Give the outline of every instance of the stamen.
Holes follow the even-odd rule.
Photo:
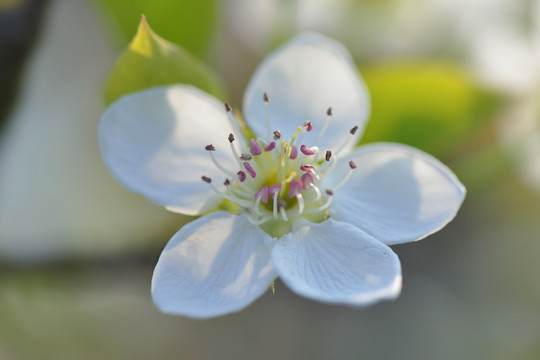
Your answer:
[[[274,136],[274,140],[277,140],[281,138],[281,132],[280,134],[279,130],[276,130],[273,132]]]
[[[332,107],[329,107],[327,110],[326,115],[327,115],[324,123],[323,126],[315,139],[312,141],[311,146],[317,143],[322,137],[326,131],[329,125],[330,119],[331,118],[333,114]]]
[[[232,126],[234,130],[237,134],[242,134],[241,130],[239,126],[240,123],[236,117],[232,108],[228,102],[226,102],[225,105],[225,109],[227,114],[229,118],[229,121]]]
[[[266,92],[263,94],[263,98],[265,109],[265,119],[267,134],[270,136],[271,133],[269,115],[269,108],[268,104],[270,100]]]
[[[205,182],[209,184],[210,184],[212,180],[211,179],[211,178],[204,176],[202,176],[201,179]]]
[[[224,181],[224,185],[228,187],[230,184],[230,180],[228,178]]]
[[[355,163],[351,160],[350,162],[349,160],[349,165],[351,169],[355,169],[357,167]]]
[[[278,197],[281,190],[281,184],[274,184],[269,188],[269,192],[272,196],[273,200],[273,215],[274,219],[277,219],[278,215],[277,212],[278,204],[277,197]]]
[[[212,161],[216,167],[224,173],[229,176],[234,177],[234,173],[231,171],[223,167],[222,165],[218,163],[213,154],[213,153],[215,150],[214,146],[210,144],[205,147],[205,150],[207,150],[209,154]]]
[[[278,199],[278,205],[281,216],[283,220],[283,221],[287,222],[288,220],[288,218],[285,209],[285,205],[286,205],[282,199]]]
[[[240,157],[238,158],[243,161],[248,161],[252,159],[252,156],[251,155],[246,153],[242,153]]]
[[[305,206],[303,198],[301,194],[296,195],[296,196],[298,203],[298,214],[299,216],[302,215]]]
[[[298,151],[297,147],[293,145],[291,148],[290,157],[290,159],[294,160],[295,159],[296,159],[298,155]]]
[[[322,196],[322,195],[319,189],[315,184],[311,184],[310,187],[316,194],[316,198],[312,201],[316,202],[319,201]]]
[[[273,141],[269,143],[264,149],[266,152],[271,151],[276,147],[276,143]]]
[[[237,174],[240,182],[244,182],[246,179],[246,174],[242,171],[238,171]]]
[[[289,189],[288,196],[291,198],[296,196],[300,194],[303,189],[303,184],[301,181],[294,179],[290,181],[289,185]]]
[[[252,166],[251,166],[249,162],[246,161],[243,163],[244,167],[252,178],[254,178],[256,177],[256,173]]]
[[[235,140],[235,138],[233,134],[231,132],[228,137],[228,138],[230,145],[231,150],[233,154],[233,156],[238,163],[239,167],[240,166],[242,165],[235,147],[234,147],[233,143]]]
[[[313,130],[313,126],[311,122],[309,121],[305,121],[303,125],[304,125],[304,127],[307,132],[311,132]]]
[[[258,143],[253,139],[251,139],[250,142],[250,151],[252,155],[259,155],[263,152],[262,151],[260,144]]]
[[[310,165],[309,165],[304,164],[300,166],[300,169],[303,171],[307,171],[311,172],[314,168],[314,166]]]
[[[349,162],[350,169],[346,176],[343,178],[341,182],[332,189],[331,190],[331,191],[335,191],[342,187],[348,180],[356,167],[355,163],[352,161]]]
[[[307,156],[313,155],[317,152],[309,148],[305,145],[301,145],[300,150],[304,155],[309,155]]]
[[[328,189],[325,191],[326,193],[327,194],[330,196],[333,196],[333,191],[329,189]]]
[[[266,204],[268,202],[269,196],[269,191],[268,186],[263,186],[255,195],[255,199],[259,199],[261,201]]]
[[[340,154],[345,148],[351,146],[351,142],[354,142],[357,138],[354,136],[358,129],[358,126],[353,126],[355,127],[351,128],[349,132],[351,136],[347,137],[345,141],[340,145],[336,151],[336,154]]]
[[[303,189],[307,189],[308,188],[315,183],[313,175],[311,172],[306,172],[301,176],[301,180],[300,180],[302,183]]]
[[[332,155],[332,152],[329,150],[327,150],[325,156],[325,160],[328,161],[329,161]]]

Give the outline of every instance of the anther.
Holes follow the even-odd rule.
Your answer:
[[[266,92],[264,92],[263,97],[263,101],[267,103],[270,101],[270,100]]]
[[[300,169],[303,171],[307,171],[311,172],[314,168],[314,166],[310,165],[306,165],[304,164],[300,166]]]
[[[273,132],[274,136],[274,140],[276,140],[280,139],[281,135],[282,134],[278,131],[280,130],[276,130]]]
[[[209,184],[210,184],[212,180],[210,180],[212,179],[206,176],[202,176],[201,179],[205,182]]]
[[[289,184],[289,189],[288,196],[291,198],[296,196],[300,194],[303,189],[303,183],[299,180],[293,179]]]
[[[349,160],[349,165],[351,169],[355,169],[356,168],[356,164],[351,160],[350,162]]]
[[[246,153],[242,153],[240,157],[239,156],[240,160],[244,161],[248,161],[252,159],[252,156],[251,155]]]
[[[313,126],[310,121],[305,121],[303,125],[304,125],[304,127],[307,132],[311,132],[313,130]]]
[[[251,154],[255,155],[259,155],[263,152],[262,151],[260,144],[258,143],[253,139],[251,139],[250,142],[250,150]]]
[[[227,112],[231,112],[232,110],[232,108],[228,102],[227,102],[223,105],[225,105],[225,108]]]
[[[296,159],[298,155],[298,151],[297,147],[293,145],[291,149],[290,158],[290,159],[294,160]]]
[[[301,180],[302,184],[304,190],[307,189],[312,186],[315,182],[313,174],[310,172],[306,172],[301,176]]]
[[[267,152],[272,150],[276,147],[276,143],[273,141],[271,142],[263,149]]]
[[[254,178],[256,177],[256,173],[252,166],[251,166],[249,162],[245,161],[243,164],[245,168],[252,178]]]
[[[205,148],[206,151],[215,151],[215,147],[211,144],[209,146],[208,144]]]
[[[350,134],[354,135],[357,131],[359,127],[357,125],[355,126],[354,127],[350,129]]]
[[[230,184],[230,180],[228,178],[224,181],[224,185],[226,186],[229,186]]]
[[[332,106],[331,108],[330,106],[327,110],[326,114],[328,115],[326,116],[332,116],[333,114]]]
[[[327,195],[332,196],[333,196],[333,191],[329,189],[328,189],[325,191]]]
[[[266,204],[268,202],[269,196],[269,191],[268,186],[263,186],[255,195],[255,199],[259,201],[261,201]]]
[[[316,152],[313,150],[309,148],[305,145],[301,145],[300,150],[302,153],[309,156],[310,155],[314,155]]]
[[[329,161],[332,156],[332,152],[329,150],[327,150],[325,156],[325,160],[328,161]]]
[[[229,142],[231,143],[235,141],[235,138],[233,134],[231,132],[228,137]]]
[[[241,171],[238,171],[237,174],[240,182],[244,182],[246,180],[246,176],[245,172]]]

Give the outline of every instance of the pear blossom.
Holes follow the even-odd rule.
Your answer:
[[[246,89],[243,104],[243,121],[239,121],[237,111],[196,88],[185,85],[163,86],[124,96],[106,109],[99,126],[99,140],[104,161],[110,171],[125,187],[174,212],[202,216],[180,229],[169,241],[158,260],[152,279],[152,294],[155,305],[163,312],[198,318],[206,318],[240,311],[270,289],[278,275],[293,292],[308,298],[329,303],[362,306],[397,297],[402,289],[400,261],[389,245],[419,240],[440,229],[454,217],[465,196],[465,189],[453,173],[435,158],[411,147],[389,143],[370,144],[355,148],[370,113],[368,92],[347,50],[340,44],[319,34],[310,33],[298,36],[267,57],[256,71]]]

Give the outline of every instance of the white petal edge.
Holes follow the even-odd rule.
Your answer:
[[[287,141],[291,137],[294,131],[306,121],[310,121],[314,126],[313,131],[305,134],[305,142],[308,146],[315,145],[322,149],[335,149],[350,137],[350,143],[346,147],[351,148],[362,133],[370,111],[368,91],[349,53],[343,45],[322,35],[315,33],[306,33],[296,37],[268,56],[259,66],[252,77],[245,91],[243,105],[245,120],[252,130],[260,136],[269,137],[268,131],[280,130]],[[316,139],[326,120],[328,107],[333,107],[333,115],[324,136],[316,143],[310,144]],[[270,122],[270,129],[266,125],[266,113],[262,95],[266,92],[269,97],[268,111]],[[355,126],[360,127],[355,135],[350,135],[349,130]]]
[[[236,216],[220,211],[205,216],[194,221],[185,226],[173,236],[163,251],[155,268],[152,281],[152,296],[155,304],[162,312],[196,318],[209,318],[239,311],[245,308],[269,289],[271,283],[277,276],[270,259],[270,253],[274,240],[258,227],[251,224],[245,215]]]
[[[390,248],[354,226],[329,219],[316,225],[306,221],[296,227],[294,231],[282,237],[272,251],[272,260],[282,280],[297,294],[319,301],[356,306],[365,306],[384,299],[394,299],[400,294],[402,277],[400,263],[397,256]]]
[[[116,179],[131,191],[142,194],[150,200],[171,210],[189,215],[198,215],[215,208],[222,199],[213,192],[209,185],[201,180],[201,176],[206,175],[221,184],[226,177],[212,162],[205,148],[209,143],[216,147],[215,155],[223,166],[234,169],[235,165],[227,138],[229,133],[234,132],[222,104],[208,94],[188,85],[175,85],[153,88],[124,96],[109,106],[102,116],[98,131],[100,149],[106,166]]]
[[[352,224],[365,231],[385,244],[390,245],[419,240],[439,230],[454,218],[466,195],[466,189],[449,168],[433,157],[417,149],[405,145],[392,143],[378,143],[365,145],[340,159],[335,171],[331,175],[326,185],[330,187],[341,180],[349,170],[348,161],[353,160],[357,166],[352,175],[342,188],[334,192],[333,200],[330,212],[332,218]]]

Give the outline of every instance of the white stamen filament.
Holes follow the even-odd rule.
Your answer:
[[[337,190],[341,188],[348,180],[352,174],[353,173],[353,169],[350,169],[346,176],[345,176],[339,184],[331,189],[331,191],[335,192]]]
[[[297,194],[296,197],[298,201],[298,215],[301,216],[304,210],[304,202],[303,198],[301,194]]]
[[[331,196],[329,196],[326,202],[322,205],[318,207],[312,208],[307,208],[304,210],[304,214],[312,214],[321,212],[325,210],[331,205],[333,197]]]
[[[332,115],[327,115],[324,123],[323,126],[315,139],[311,142],[310,147],[317,143],[323,136],[327,129],[328,128],[331,116]]]
[[[211,183],[209,183],[210,187],[218,194],[224,198],[231,201],[243,206],[251,206],[253,202],[237,198],[233,195],[227,194],[223,192],[218,189]]]
[[[242,167],[242,163],[234,145],[233,142],[230,142],[231,151],[232,151],[234,157],[238,164],[241,169]]]
[[[213,154],[213,151],[208,151],[210,155],[212,161],[217,168],[227,175],[231,177],[235,177],[236,175],[232,172],[228,170],[218,163],[215,158]]]

